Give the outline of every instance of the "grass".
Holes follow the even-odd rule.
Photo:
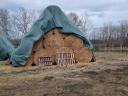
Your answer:
[[[92,94],[87,93],[84,93],[80,94],[80,96],[95,96]]]
[[[5,64],[5,62],[4,61],[0,61],[0,66]]]
[[[71,92],[75,92],[79,90],[91,89],[93,86],[92,84],[88,84],[87,82],[80,82],[78,83],[69,85],[65,86],[64,85],[64,90],[67,90]]]
[[[51,66],[47,67],[41,66],[30,67],[30,66],[15,68],[11,66],[4,66],[5,62],[6,61],[0,61],[0,96],[45,96],[47,95],[52,96],[50,95],[56,96],[60,94],[64,96],[72,96],[70,95],[73,94],[79,96],[117,96],[118,94],[122,96],[128,96],[127,90],[128,70],[128,53],[110,52],[96,52],[95,54],[97,61],[94,63],[89,64],[85,66],[86,65],[80,65],[80,67],[76,66],[78,65],[69,68],[69,67],[62,68],[60,67]],[[76,74],[71,74],[74,73]],[[106,91],[103,90],[105,89]]]
[[[86,83],[83,85],[86,89],[90,89],[94,86],[92,84]]]

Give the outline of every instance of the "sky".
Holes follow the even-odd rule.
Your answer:
[[[20,7],[24,7],[28,9],[33,9],[38,10],[43,9],[49,5],[58,5],[63,11],[67,13],[73,11],[71,12],[75,12],[81,16],[85,14],[88,14],[89,21],[91,22],[94,27],[98,27],[103,26],[104,23],[118,23],[122,20],[127,20],[128,18],[128,0],[0,0],[0,8],[6,8],[10,10],[10,11],[14,11],[18,9]]]

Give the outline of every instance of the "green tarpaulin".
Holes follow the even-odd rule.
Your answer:
[[[65,33],[66,34],[73,34],[79,37],[84,41],[85,45],[85,47],[90,48],[88,49],[93,49],[92,43],[86,38],[84,36],[80,30],[69,20],[59,7],[55,6],[50,6],[46,8],[42,13],[38,19],[32,26],[30,30],[24,37],[21,41],[21,43],[19,47],[15,50],[11,56],[11,59],[13,66],[25,65],[28,58],[31,54],[34,43],[38,40],[43,36],[44,36],[44,34],[54,28],[59,28],[61,32]]]
[[[11,54],[14,51],[14,47],[10,41],[10,40],[7,39],[7,37],[5,34],[2,30],[0,30],[0,61],[2,61],[2,60],[6,60],[6,59],[10,58]],[[0,28],[1,29],[1,28]]]

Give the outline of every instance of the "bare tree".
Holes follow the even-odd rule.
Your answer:
[[[100,36],[94,36],[96,34],[91,35],[93,36],[92,41],[94,42],[94,47],[95,45],[100,46],[102,46],[102,50],[104,48],[106,50],[113,50],[118,51],[118,50],[122,51],[127,50],[128,45],[127,41],[128,43],[128,21],[126,20],[121,20],[123,21],[119,21],[121,22],[116,24],[108,23],[104,24],[101,28],[100,26],[100,32],[98,32],[96,33]],[[99,46],[98,48],[100,48]]]
[[[81,22],[78,15],[75,13],[73,12],[71,12],[67,15],[71,21],[77,26],[79,26],[80,21]]]
[[[86,35],[87,33],[85,32],[89,31],[91,23],[90,25],[89,21],[88,16],[87,14],[83,14],[85,15],[81,16],[79,24],[81,31],[85,33]]]
[[[19,10],[12,14],[13,18],[13,23],[14,27],[13,27],[16,32],[19,32],[20,35],[24,34],[28,32],[32,24],[35,20],[36,19],[36,15],[34,10],[27,10],[24,8],[19,8]]]
[[[124,46],[126,38],[127,30],[128,25],[126,21],[121,21],[120,24],[120,47],[123,52],[123,48],[125,45]]]
[[[84,16],[79,16],[75,13],[71,12],[68,14],[69,20],[70,18],[72,22],[73,21],[76,26],[83,32],[85,36],[87,36],[89,31],[91,30],[89,29],[92,29],[91,23],[89,22],[88,15],[86,14],[82,15]]]
[[[10,15],[7,9],[0,9],[0,26],[2,29],[4,33],[5,31],[5,33],[9,38],[9,33],[10,35],[9,31],[10,33],[10,26],[9,28],[10,24],[10,20],[9,22],[10,18]]]

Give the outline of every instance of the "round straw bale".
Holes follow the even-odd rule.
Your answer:
[[[75,57],[79,64],[80,63],[87,63],[91,61],[93,55],[91,50],[87,48],[83,47],[78,50],[74,50],[75,54]]]
[[[41,49],[42,48],[43,40],[41,39],[36,42],[35,43],[33,47],[33,51],[37,51]]]
[[[50,48],[57,49],[64,46],[64,42],[63,38],[61,34],[58,30],[54,29],[56,30],[53,30],[46,34],[45,39],[45,40],[44,44],[46,48]]]
[[[73,49],[79,49],[83,47],[84,45],[82,40],[78,37],[72,35],[68,35],[70,36],[65,37],[64,44],[66,47],[69,47]]]
[[[34,54],[30,54],[32,55],[28,58],[26,66],[27,65],[32,65],[34,62]]]

